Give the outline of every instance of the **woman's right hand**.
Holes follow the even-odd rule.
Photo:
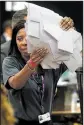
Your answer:
[[[48,54],[48,50],[45,48],[39,48],[35,50],[30,54],[30,61],[31,59],[33,63],[34,62],[36,65],[36,66],[41,63],[42,60],[43,62],[44,57]],[[31,64],[28,65],[32,68],[33,68],[31,65]]]

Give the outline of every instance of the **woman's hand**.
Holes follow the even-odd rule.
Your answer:
[[[30,60],[28,61],[29,66],[31,69],[35,68],[36,66],[41,63],[41,61],[43,61],[44,57],[48,54],[48,50],[46,48],[40,48],[33,51],[32,54],[30,54]],[[35,65],[35,67],[33,65]],[[32,60],[30,61],[30,60]],[[33,64],[32,64],[33,63]]]
[[[44,48],[42,48],[34,50],[30,56],[30,58],[27,63],[23,68],[22,70],[21,70],[13,76],[11,76],[8,80],[9,85],[13,88],[16,89],[20,89],[25,85],[27,81],[30,76],[35,70],[34,70],[36,67],[37,65],[38,67],[38,65],[44,58],[48,53],[48,50]],[[33,62],[34,65],[34,62],[36,66],[35,67],[32,67],[32,64],[30,63],[30,59],[32,63]]]
[[[65,17],[61,20],[60,24],[61,28],[65,30],[70,30],[68,29],[73,28],[74,24],[73,20],[69,17]]]

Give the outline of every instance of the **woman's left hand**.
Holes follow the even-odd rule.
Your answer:
[[[63,30],[69,30],[69,29],[74,27],[74,23],[72,19],[69,17],[65,17],[61,20],[60,25]]]

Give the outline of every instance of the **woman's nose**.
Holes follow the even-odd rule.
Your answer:
[[[24,44],[27,45],[27,38],[24,39]]]

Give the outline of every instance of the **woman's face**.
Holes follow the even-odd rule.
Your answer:
[[[16,42],[19,52],[20,50],[21,55],[26,56],[28,56],[27,47],[27,42],[26,33],[24,28],[23,28],[19,30],[16,36]]]

